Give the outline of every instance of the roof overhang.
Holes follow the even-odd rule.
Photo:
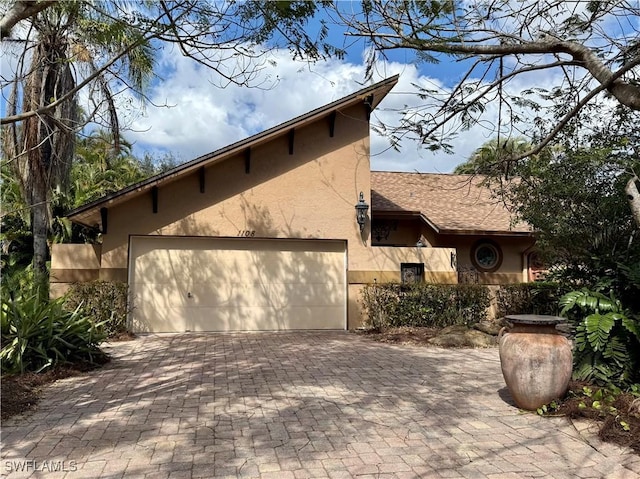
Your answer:
[[[493,236],[531,238],[535,238],[535,232],[531,231],[502,231],[490,230],[468,229],[445,229],[440,227],[419,211],[399,210],[373,210],[372,215],[380,218],[399,219],[415,219],[420,220],[440,235],[459,235]]]
[[[278,137],[289,134],[292,129],[303,127],[326,117],[339,110],[345,109],[362,102],[371,112],[381,102],[398,81],[400,75],[396,75],[362,89],[357,92],[257,134],[197,158],[160,174],[156,175],[118,191],[81,206],[69,212],[67,216],[71,221],[90,227],[102,228],[102,218],[104,209],[123,203],[152,189],[194,172],[203,166],[210,165],[220,162],[239,154],[248,149],[268,142]]]

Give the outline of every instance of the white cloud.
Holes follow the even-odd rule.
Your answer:
[[[126,134],[127,138],[135,142],[137,151],[169,151],[182,160],[188,160],[239,140],[345,96],[363,87],[366,66],[337,60],[309,64],[292,61],[288,52],[283,51],[273,54],[277,65],[266,68],[261,74],[269,88],[248,88],[231,85],[223,89],[214,86],[211,72],[180,56],[165,55],[159,60],[165,72],[163,81],[157,83],[149,93],[152,103],[171,105],[165,108],[147,106],[144,112],[135,111],[129,122],[134,131]],[[457,154],[452,156],[441,153],[435,154],[422,149],[414,142],[404,142],[401,152],[390,150],[388,140],[372,132],[372,168],[402,171],[449,171],[468,156],[482,141],[472,144],[461,139],[457,143]],[[400,82],[377,109],[372,120],[392,124],[399,119],[398,111],[406,106],[418,106],[414,83],[432,87],[440,84],[438,80],[422,76],[414,64],[390,63],[383,65],[384,71],[378,72],[375,81],[400,73]]]
[[[291,60],[289,51],[274,52],[275,67],[270,65],[263,69],[257,81],[263,81],[262,88],[248,88],[231,85],[223,89],[215,87],[212,72],[188,59],[165,52],[160,61],[164,78],[153,87],[149,94],[154,103],[172,105],[166,108],[147,107],[145,113],[131,119],[132,128],[139,132],[126,134],[127,138],[136,142],[136,151],[170,151],[179,159],[185,161],[218,149],[338,99],[362,88],[365,71],[364,61],[358,64],[333,59],[311,65]],[[450,155],[440,151],[432,152],[424,148],[416,141],[403,141],[401,151],[391,150],[389,140],[372,131],[371,140],[371,160],[373,169],[398,171],[449,172],[458,164],[466,161],[475,149],[494,135],[493,128],[497,123],[499,105],[495,102],[488,105],[481,123],[461,133],[452,143],[456,154]],[[449,73],[439,64],[429,70],[434,76],[427,75],[412,63],[380,63],[374,82],[399,73],[400,81],[374,112],[372,120],[389,125],[397,124],[401,110],[423,107],[425,103],[417,97],[415,85],[445,90],[443,83],[434,75]],[[549,83],[551,77],[547,73],[532,75],[512,83],[517,91]]]
[[[187,161],[247,137],[347,95],[362,88],[365,75],[364,60],[357,64],[335,59],[310,65],[306,63],[292,61],[288,51],[274,52],[276,66],[266,64],[256,81],[263,84],[260,88],[248,88],[231,85],[223,89],[215,86],[216,79],[211,71],[169,49],[164,49],[158,61],[160,79],[152,85],[147,94],[151,101],[143,108],[125,91],[119,97],[120,110],[123,117],[121,123],[131,129],[124,136],[135,143],[134,152],[139,155],[148,152],[154,154],[169,152],[181,161]],[[388,140],[372,131],[371,140],[371,156],[372,168],[378,170],[435,172],[450,172],[458,164],[465,161],[475,149],[492,137],[492,131],[486,127],[496,124],[497,106],[490,103],[484,116],[485,122],[461,134],[453,141],[454,155],[426,150],[417,141],[403,141],[401,151],[391,149]],[[423,72],[415,63],[388,62],[379,64],[374,81],[400,73],[400,81],[374,112],[372,121],[390,125],[397,124],[402,109],[423,107],[423,102],[417,97],[415,85],[445,90],[444,83],[435,76],[451,75],[445,65],[436,65]],[[520,90],[541,82],[540,76],[520,82],[516,88]]]

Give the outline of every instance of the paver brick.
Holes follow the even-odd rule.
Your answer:
[[[640,457],[615,446],[585,439],[592,431],[579,425],[577,430],[563,418],[544,418],[519,411],[506,396],[497,350],[447,350],[375,343],[359,335],[340,332],[246,333],[242,334],[181,334],[140,336],[133,341],[108,346],[113,362],[87,375],[64,379],[45,389],[38,410],[3,422],[2,459],[43,461],[57,456],[78,462],[77,476],[67,473],[65,479],[78,477],[141,478],[225,477],[294,479],[315,478],[428,478],[447,477],[501,479],[528,477],[639,478]],[[40,476],[36,472],[1,471],[10,478]]]

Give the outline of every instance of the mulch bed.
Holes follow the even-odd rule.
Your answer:
[[[439,328],[416,327],[398,327],[383,330],[377,329],[370,329],[356,330],[357,334],[363,335],[370,339],[381,342],[396,344],[427,345],[429,340],[437,336],[440,330]]]
[[[0,396],[1,406],[1,420],[7,419],[15,415],[20,414],[34,408],[37,404],[39,400],[42,387],[54,382],[59,379],[75,376],[82,374],[97,368],[109,361],[106,357],[103,364],[73,363],[57,366],[52,369],[39,373],[27,372],[22,374],[8,375],[3,375],[1,382],[1,392]]]
[[[107,355],[97,359],[95,364],[81,362],[58,365],[49,370],[39,373],[28,372],[21,374],[3,375],[1,379],[0,403],[0,419],[3,421],[13,416],[35,408],[40,398],[41,391],[43,387],[57,380],[80,375],[100,367],[111,360]],[[110,342],[128,341],[135,338],[135,334],[125,331],[108,338]]]
[[[621,446],[630,448],[636,453],[640,455],[640,398],[628,393],[623,393],[616,397],[615,401],[611,404],[616,410],[615,412],[605,412],[609,405],[604,406],[599,410],[592,407],[592,400],[581,393],[583,387],[588,386],[594,393],[600,388],[573,381],[570,385],[570,391],[567,396],[559,405],[555,412],[549,414],[554,415],[561,415],[576,419],[586,419],[598,423],[599,427],[598,435],[601,440],[614,443]],[[620,423],[625,422],[629,430],[625,430]]]
[[[97,360],[97,364],[81,363],[70,363],[56,366],[52,369],[39,373],[28,372],[23,374],[3,375],[1,381],[0,403],[1,401],[0,418],[4,420],[34,408],[38,402],[42,387],[61,379],[79,375],[100,367],[111,360],[106,356],[101,359]],[[119,342],[133,340],[136,336],[132,332],[124,331],[110,337],[109,342]]]

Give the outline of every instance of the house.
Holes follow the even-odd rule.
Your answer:
[[[448,247],[456,249],[456,261],[460,282],[474,282],[491,285],[526,282],[529,278],[531,252],[535,239],[530,226],[521,222],[514,222],[514,218],[484,182],[485,178],[480,175],[462,175],[422,173],[371,172],[372,226],[372,246],[407,246],[419,244],[425,247]]]
[[[370,174],[369,119],[372,111],[397,83],[397,75],[294,119],[80,207],[69,213],[71,221],[101,230],[101,245],[55,245],[52,251],[51,294],[60,295],[73,282],[97,279],[127,281],[130,289],[131,327],[136,332],[162,332],[310,329],[350,329],[361,325],[359,295],[363,284],[401,279],[401,269],[413,268],[423,280],[444,283],[458,282],[457,262],[462,258],[456,246],[445,246],[445,236],[458,236],[420,204],[403,203],[403,196],[395,191],[384,173]],[[377,229],[386,221],[397,221],[397,229],[383,239],[371,238],[372,226]],[[415,232],[425,237],[425,247],[417,247],[414,240]],[[513,265],[505,258],[496,273]],[[377,186],[372,195],[372,180]]]

